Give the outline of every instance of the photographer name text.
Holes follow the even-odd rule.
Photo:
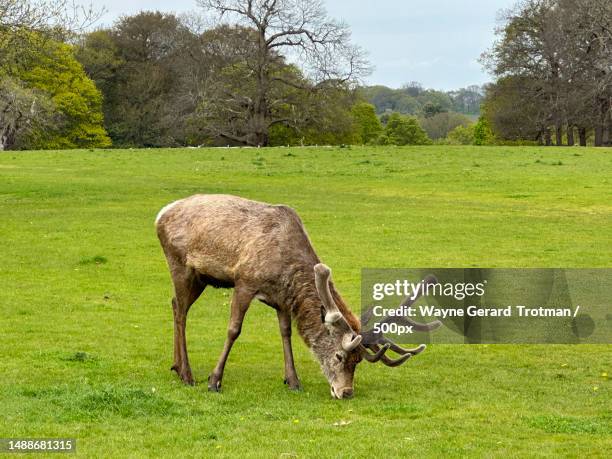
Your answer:
[[[442,319],[456,317],[540,317],[544,318],[555,317],[576,317],[581,306],[562,308],[529,307],[524,305],[517,305],[498,308],[499,307],[484,307],[472,305],[467,307],[462,306],[455,308],[449,307],[445,308],[429,305],[422,305],[420,306],[403,306],[396,308],[386,308],[382,306],[374,306],[372,311],[375,317],[433,317]]]

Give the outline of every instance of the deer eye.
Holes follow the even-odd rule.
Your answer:
[[[335,354],[336,359],[340,362],[344,359],[343,358],[342,354],[338,353]]]

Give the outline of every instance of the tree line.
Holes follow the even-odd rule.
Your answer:
[[[495,137],[504,140],[532,140],[543,144],[574,145],[577,141],[585,147],[590,138],[595,146],[612,145],[612,2],[608,0],[522,0],[501,15],[502,23],[497,32],[497,39],[491,49],[482,56],[483,62],[498,79],[487,87],[483,108],[486,121]]]
[[[495,43],[481,59],[497,80],[483,88],[474,86],[446,92],[427,89],[415,81],[396,89],[361,84],[371,70],[363,50],[351,43],[349,26],[328,16],[322,1],[197,0],[205,16],[179,16],[157,12],[145,12],[120,18],[113,26],[86,32],[102,13],[92,8],[75,7],[71,0],[0,0],[0,149],[49,149],[101,147],[171,147],[175,146],[361,144],[399,145],[440,143],[481,145],[507,143],[578,144],[612,145],[612,2],[605,0],[520,0],[514,7],[503,12]]]
[[[419,83],[411,83],[399,90],[401,98],[415,100],[413,110],[404,110],[401,105],[381,105],[381,87],[363,87],[359,84],[370,68],[362,50],[351,43],[347,25],[327,17],[322,2],[251,2],[243,0],[198,1],[203,10],[216,16],[215,27],[207,27],[200,17],[147,12],[120,18],[113,26],[82,32],[101,14],[92,8],[72,11],[68,0],[37,1],[0,0],[0,131],[1,149],[49,149],[99,147],[164,147],[200,145],[398,144],[427,144],[445,137],[455,126],[468,126],[470,119],[453,111],[476,112],[478,103],[471,99],[470,90],[461,90],[453,94],[424,89]]]
[[[363,97],[375,106],[377,113],[381,114],[390,111],[395,111],[403,114],[429,116],[443,112],[453,112],[468,115],[477,116],[480,112],[480,106],[484,96],[483,90],[478,84],[451,91],[440,91],[432,89],[427,89],[419,82],[414,81],[404,84],[398,90],[381,85],[360,87],[359,91]]]

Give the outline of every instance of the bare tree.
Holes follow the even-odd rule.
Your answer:
[[[11,149],[17,146],[23,138],[42,128],[51,127],[56,117],[53,108],[53,104],[49,97],[37,91],[22,87],[19,83],[9,78],[0,78],[0,151]]]
[[[94,7],[93,3],[85,5],[73,0],[0,0],[0,54],[2,58],[0,62],[0,69],[9,67],[25,53],[30,51],[31,40],[27,39],[27,34],[33,31],[56,39],[65,40],[86,29],[98,21],[105,10]]]
[[[223,123],[208,122],[213,135],[224,137],[236,142],[252,145],[267,145],[269,140],[269,128],[275,124],[282,123],[290,125],[295,119],[284,110],[276,110],[281,106],[298,109],[295,99],[296,94],[279,88],[291,88],[302,91],[319,91],[356,82],[370,70],[362,49],[350,43],[350,30],[346,24],[329,18],[321,0],[199,0],[198,4],[208,12],[217,16],[222,24],[240,26],[250,31],[242,34],[244,55],[241,63],[232,74],[225,77],[241,80],[246,76],[254,77],[255,84],[248,92],[236,91],[236,86],[220,83],[213,94],[208,94],[208,102],[203,108],[203,114],[214,120],[230,118],[235,122]],[[297,63],[298,72],[292,71],[284,64],[286,60]],[[225,106],[231,111],[220,117],[219,110],[224,111]]]
[[[80,31],[90,26],[99,19],[103,11],[94,8],[93,3],[85,6],[74,1],[68,0],[0,0],[0,27],[12,29],[25,27],[36,30],[59,27],[67,30]]]

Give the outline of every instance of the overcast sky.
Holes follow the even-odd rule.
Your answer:
[[[375,68],[374,72],[367,80],[367,84],[382,84],[397,88],[408,81],[420,81],[425,87],[448,90],[486,82],[490,79],[477,61],[480,54],[492,43],[497,11],[511,6],[516,0],[327,0],[326,5],[331,16],[346,21],[352,29],[354,42],[366,49]],[[121,15],[135,13],[141,10],[156,10],[181,13],[192,11],[196,8],[196,0],[100,0],[95,4],[104,4],[108,12],[101,21],[108,25]]]

